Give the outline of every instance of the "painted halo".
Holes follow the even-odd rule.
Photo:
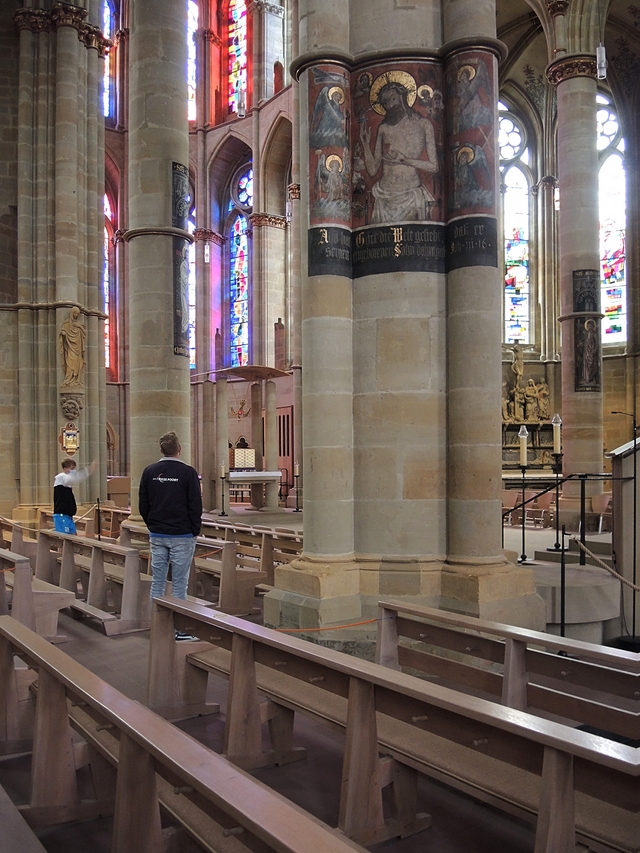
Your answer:
[[[459,68],[457,75],[457,80],[460,81],[462,77],[463,72],[468,72],[468,80],[471,81],[476,76],[477,70],[475,67],[469,64],[465,64]]]
[[[345,99],[345,95],[343,89],[339,86],[334,86],[329,89],[328,96],[329,100],[332,100],[334,95],[337,93],[338,95],[338,103],[340,104],[344,103]]]
[[[423,100],[432,99],[434,94],[434,88],[426,84],[422,84],[417,90],[417,97]]]
[[[407,93],[407,102],[410,107],[415,103],[417,92],[415,78],[406,71],[396,70],[392,70],[379,75],[372,84],[369,97],[372,108],[380,115],[385,115],[386,110],[378,100],[378,96],[382,88],[390,83],[397,83],[404,87]]]
[[[475,152],[471,147],[467,145],[468,146],[462,146],[458,151],[456,155],[456,159],[460,162],[460,157],[463,153],[467,153],[469,156],[468,163],[473,162],[476,156]]]
[[[339,171],[342,172],[343,170],[343,162],[341,157],[337,155],[333,154],[328,156],[325,163],[326,170],[330,170],[333,162],[337,162]]]

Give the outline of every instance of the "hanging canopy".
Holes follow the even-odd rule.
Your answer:
[[[272,367],[257,365],[244,365],[214,371],[215,375],[228,378],[235,378],[247,381],[256,381],[273,379],[290,375],[288,372]]]

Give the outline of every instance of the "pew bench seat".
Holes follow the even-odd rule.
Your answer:
[[[12,801],[2,786],[0,784],[0,824],[2,835],[2,841],[1,848],[4,853],[47,853],[44,847],[27,823],[17,807]]]
[[[381,751],[402,763],[413,767],[428,777],[529,822],[535,822],[540,801],[541,777],[538,773],[528,772],[482,753],[482,743],[465,746],[378,712],[377,717],[378,734]],[[255,666],[257,688],[262,697],[340,731],[346,731],[348,702],[346,698],[257,662]],[[598,839],[607,849],[638,850],[638,819],[628,811],[576,790],[575,794],[576,830],[591,839]],[[186,654],[187,664],[228,681],[231,668],[231,650],[213,646],[207,650]]]

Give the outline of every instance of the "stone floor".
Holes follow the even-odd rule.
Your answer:
[[[370,850],[388,853],[532,853],[534,846],[534,828],[493,808],[421,776],[418,809],[432,814],[433,827],[414,836],[374,845]],[[254,776],[329,824],[337,825],[343,736],[298,714],[296,722],[296,744],[307,748],[307,760],[281,767],[256,770]],[[135,701],[144,702],[149,634],[144,632],[107,638],[91,621],[79,621],[61,613],[59,629],[69,639],[59,648]],[[38,831],[47,853],[109,853],[111,820],[103,819]],[[219,702],[223,713],[182,722],[179,727],[217,752],[221,753],[226,699],[226,682],[216,678],[212,683],[213,700]],[[16,802],[26,802],[28,798],[28,757],[0,759],[0,782]],[[301,527],[301,514],[277,513],[272,522],[267,513],[259,513],[260,523]],[[531,551],[553,545],[555,531],[531,530],[530,535]],[[505,547],[517,550],[519,531],[506,530]],[[238,508],[238,517],[249,519],[248,511]]]

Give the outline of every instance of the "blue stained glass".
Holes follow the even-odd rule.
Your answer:
[[[233,220],[230,236],[230,267],[229,290],[230,324],[230,350],[232,367],[246,365],[249,359],[249,269],[247,223],[246,217],[240,214]]]

